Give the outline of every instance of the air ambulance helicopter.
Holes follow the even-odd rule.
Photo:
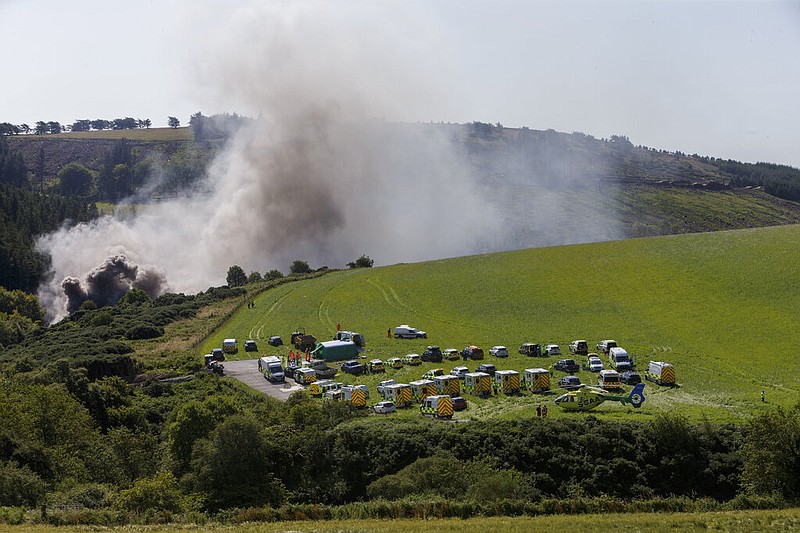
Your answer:
[[[644,384],[641,383],[636,385],[629,395],[613,395],[602,389],[584,385],[575,390],[572,390],[556,398],[554,402],[556,405],[568,411],[587,411],[595,408],[607,400],[615,401],[625,404],[631,404],[634,408],[638,408],[646,400],[643,394]]]

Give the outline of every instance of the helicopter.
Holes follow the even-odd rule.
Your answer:
[[[587,411],[595,408],[607,400],[615,401],[625,404],[631,404],[634,408],[638,408],[646,400],[643,394],[644,384],[638,383],[633,389],[629,395],[613,395],[602,389],[585,385],[575,390],[570,391],[556,398],[554,402],[556,405],[568,411]]]

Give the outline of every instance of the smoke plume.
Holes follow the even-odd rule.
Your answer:
[[[38,292],[51,320],[58,320],[87,298],[100,304],[113,302],[130,287],[141,288],[154,296],[166,291],[193,292],[224,283],[227,269],[236,263],[248,271],[285,270],[294,259],[307,260],[311,266],[341,267],[364,253],[380,264],[417,261],[535,245],[554,239],[542,224],[560,224],[540,217],[538,228],[531,234],[530,205],[521,213],[509,212],[504,202],[515,200],[497,193],[497,184],[487,179],[486,170],[475,167],[456,126],[397,123],[409,109],[433,114],[439,105],[446,106],[446,90],[435,83],[443,64],[431,60],[429,50],[409,38],[408,33],[435,34],[430,22],[409,12],[395,18],[399,29],[394,33],[359,12],[324,4],[292,2],[243,9],[216,33],[204,37],[210,47],[198,51],[197,72],[199,89],[220,106],[242,105],[258,111],[259,119],[235,132],[209,169],[202,192],[170,201],[137,207],[136,215],[127,219],[107,217],[42,237],[37,247],[52,257],[52,279]],[[587,219],[566,241],[585,241],[608,237],[609,232]],[[543,202],[535,211],[554,215],[560,210],[557,201],[542,194],[548,186],[532,185]],[[422,41],[446,51],[445,42]]]

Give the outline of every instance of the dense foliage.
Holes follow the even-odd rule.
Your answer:
[[[607,498],[624,501],[685,497],[731,500],[741,493],[796,497],[794,483],[798,476],[797,431],[785,435],[786,428],[798,426],[800,408],[771,417],[771,425],[757,418],[746,427],[694,425],[677,415],[663,415],[651,424],[602,420],[591,416],[557,420],[535,419],[477,422],[453,425],[429,421],[403,422],[364,419],[364,412],[352,412],[342,404],[311,399],[305,392],[296,393],[286,404],[236,386],[234,382],[204,373],[177,385],[150,379],[133,388],[117,377],[88,381],[84,373],[57,363],[47,363],[48,373],[27,372],[0,379],[0,404],[8,406],[0,422],[0,505],[47,506],[59,501],[72,509],[111,508],[130,518],[180,512],[316,503],[330,505],[372,500],[394,500],[472,502],[479,506],[495,501],[518,506],[553,498],[568,500]],[[779,466],[784,482],[742,487],[739,473]],[[780,453],[751,455],[743,452],[760,446],[759,439],[776,439],[780,433],[785,444]]]
[[[116,376],[131,377],[139,370],[132,356],[133,349],[129,341],[154,338],[163,336],[165,326],[177,320],[192,317],[201,307],[216,301],[244,294],[244,289],[212,288],[196,295],[166,294],[152,301],[144,292],[136,290],[128,291],[119,304],[98,309],[91,305],[84,306],[60,322],[34,335],[29,335],[21,342],[0,353],[0,362],[17,362],[32,367],[38,367],[50,361],[65,360],[72,367],[85,368],[88,378],[93,380],[105,376]],[[199,369],[199,361],[189,356],[185,362],[185,370],[193,371]]]
[[[36,236],[55,230],[66,222],[75,223],[90,220],[98,215],[93,203],[89,204],[77,198],[41,194],[2,183],[0,183],[0,266],[0,285],[10,289],[19,289],[29,292],[35,291],[38,286],[47,267],[47,259],[34,250],[34,243]]]

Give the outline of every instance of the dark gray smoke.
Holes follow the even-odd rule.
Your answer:
[[[152,267],[143,267],[131,262],[123,253],[107,258],[103,264],[97,266],[88,273],[83,283],[77,278],[70,276],[65,277],[61,283],[61,287],[67,299],[66,310],[71,313],[78,309],[84,301],[89,300],[95,303],[99,307],[116,304],[123,295],[130,289],[141,289],[151,297],[157,297],[166,289],[166,277],[164,273]]]

